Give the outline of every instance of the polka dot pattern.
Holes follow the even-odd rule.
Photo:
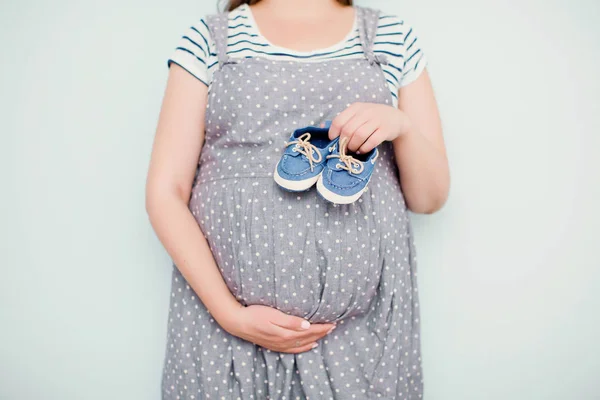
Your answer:
[[[292,130],[331,119],[355,101],[391,104],[392,99],[377,58],[367,50],[363,59],[302,63],[254,58],[234,60],[224,56],[210,86],[206,118],[206,137],[193,186],[189,207],[208,242],[226,284],[240,303],[267,305],[314,322],[337,322],[338,328],[320,341],[318,348],[299,354],[277,353],[230,335],[214,320],[174,264],[162,384],[163,399],[334,399],[421,399],[423,390],[415,252],[411,225],[400,186],[391,143],[384,141],[368,191],[355,203],[340,206],[325,201],[313,190],[296,194],[281,190],[273,181],[273,171]],[[378,15],[366,8],[360,8],[362,38],[370,49]],[[221,50],[226,36],[227,20],[222,13],[208,20]]]

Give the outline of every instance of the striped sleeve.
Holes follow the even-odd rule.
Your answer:
[[[208,66],[210,61],[211,53],[214,53],[214,44],[211,38],[210,32],[204,18],[202,18],[187,29],[179,40],[176,47],[172,52],[167,64],[169,68],[173,62],[186,70],[195,77],[208,86],[211,79]]]
[[[389,65],[384,68],[389,85],[396,93],[402,87],[406,86],[416,80],[425,68],[427,63],[426,57],[415,32],[414,28],[404,20],[395,15],[381,15],[379,19],[377,31],[374,46],[375,53],[380,53],[385,55],[389,61]]]
[[[412,25],[405,24],[405,35],[402,41],[403,43],[403,69],[399,87],[403,87],[415,81],[426,67],[427,61],[426,55],[421,47],[421,43]]]

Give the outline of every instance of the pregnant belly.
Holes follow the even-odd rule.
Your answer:
[[[277,186],[271,178],[231,179],[200,182],[194,186],[189,207],[208,241],[214,257],[229,288],[240,303],[247,305],[256,304],[267,305],[314,322],[328,322],[366,313],[378,290],[386,242],[382,238],[388,235],[375,208],[376,202],[366,195],[351,205],[332,205],[318,196],[314,188],[307,192],[297,193],[286,192]]]

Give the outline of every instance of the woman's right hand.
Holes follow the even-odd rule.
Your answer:
[[[231,334],[273,351],[288,353],[299,353],[307,351],[317,346],[317,341],[331,332],[336,325],[331,323],[319,323],[311,324],[305,319],[287,314],[272,307],[261,305],[240,306],[228,315],[227,322],[220,323],[223,328]]]

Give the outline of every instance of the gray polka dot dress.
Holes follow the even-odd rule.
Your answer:
[[[189,207],[206,238],[226,283],[240,303],[267,305],[316,323],[336,321],[338,327],[312,350],[297,354],[274,352],[229,334],[216,323],[174,264],[162,382],[162,399],[279,399],[283,400],[420,399],[423,393],[415,254],[412,231],[390,142],[383,142],[368,191],[353,204],[335,205],[321,198],[314,189],[300,193],[285,192],[274,182],[273,172],[291,132],[298,128],[331,120],[353,102],[373,102],[391,105],[393,100],[380,65],[387,63],[385,56],[372,52],[379,11],[355,5],[359,20],[359,31],[364,58],[310,62],[271,60],[259,57],[235,59],[226,53],[227,14],[210,15],[208,24],[217,47],[219,64],[209,88],[205,140],[193,185]]]

